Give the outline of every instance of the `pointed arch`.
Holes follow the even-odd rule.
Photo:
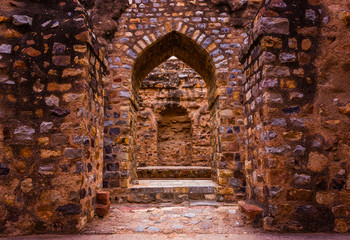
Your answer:
[[[137,95],[142,82],[144,79],[153,69],[172,56],[175,56],[192,68],[203,78],[206,83],[208,90],[208,100],[210,107],[215,100],[216,82],[215,66],[209,53],[199,45],[196,41],[177,31],[171,31],[148,46],[141,52],[135,60],[132,69],[132,89],[134,94]]]

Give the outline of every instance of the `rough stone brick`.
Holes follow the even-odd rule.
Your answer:
[[[59,206],[56,210],[58,213],[64,215],[62,216],[76,215],[80,214],[82,211],[82,206],[79,204],[67,204],[65,205]]]
[[[95,212],[97,216],[103,218],[108,215],[110,209],[110,205],[109,204],[107,205],[103,205],[99,204],[95,206]]]
[[[97,192],[96,197],[96,202],[97,204],[108,205],[110,204],[110,192],[106,191],[99,191],[101,192]]]

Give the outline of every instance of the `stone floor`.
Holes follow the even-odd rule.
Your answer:
[[[251,233],[259,232],[259,229],[247,228],[244,224],[236,204],[223,204],[212,201],[198,201],[196,202],[187,202],[178,205],[161,203],[160,204],[118,205],[112,205],[110,214],[104,219],[98,219],[83,229],[82,233],[87,234],[105,234],[128,233],[143,233],[147,234],[160,233],[168,234],[173,233],[185,233],[189,234],[200,233],[216,233],[220,234],[229,233]]]
[[[119,204],[112,205],[110,214],[105,219],[98,219],[88,224],[78,235],[43,235],[27,236],[7,239],[13,239],[38,240],[42,239],[57,240],[64,239],[83,240],[111,240],[128,239],[126,240],[172,239],[179,240],[184,239],[207,240],[219,240],[224,239],[236,240],[240,239],[249,240],[259,240],[263,239],[270,240],[300,240],[304,239],[317,240],[345,240],[350,239],[350,234],[287,234],[263,233],[261,229],[257,229],[246,225],[244,219],[241,215],[236,204],[219,203],[212,201],[198,201],[179,204],[162,203],[156,204]]]
[[[14,240],[169,240],[228,240],[350,240],[350,234],[345,235],[339,234],[336,235],[332,234],[286,234],[266,233],[240,234],[167,234],[155,233],[151,235],[147,234],[139,233],[132,234],[124,234],[102,235],[43,235],[29,236],[14,238],[8,238]]]
[[[182,180],[138,180],[138,184],[136,186],[135,184],[130,186],[130,188],[141,188],[145,187],[154,188],[167,188],[182,187],[180,188],[187,187],[218,187],[218,185],[212,181],[210,180],[186,180],[180,179]]]

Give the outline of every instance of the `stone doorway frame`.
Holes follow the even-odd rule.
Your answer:
[[[243,127],[241,97],[241,85],[234,86],[234,92],[228,93],[226,88],[231,75],[240,74],[238,70],[228,63],[232,56],[223,52],[222,44],[217,45],[210,34],[202,29],[195,28],[183,22],[167,22],[156,27],[152,31],[129,40],[125,42],[125,37],[131,34],[122,28],[115,35],[114,44],[109,46],[108,53],[110,71],[107,83],[116,87],[106,87],[107,97],[105,112],[109,119],[119,118],[110,122],[113,124],[105,127],[105,148],[112,149],[110,154],[105,153],[104,158],[103,187],[116,192],[124,193],[137,178],[135,148],[137,114],[138,106],[137,93],[141,83],[148,73],[171,56],[175,56],[193,69],[205,80],[208,89],[209,109],[211,109],[210,120],[212,127],[212,156],[211,166],[212,172],[212,180],[219,184],[218,191],[227,201],[234,201],[236,197],[233,192],[241,192],[244,187],[245,180],[239,180],[243,175],[242,152],[243,148],[241,140],[243,130],[239,131]],[[118,167],[113,171],[106,171],[108,164],[114,164]],[[228,104],[228,99],[232,99],[233,104]],[[232,185],[233,178],[239,179]],[[122,16],[120,22],[124,21]],[[229,39],[232,37],[224,35]]]
[[[212,180],[219,184],[219,193],[230,201],[235,198],[233,194],[235,189],[229,184],[230,178],[234,177],[235,166],[227,167],[225,163],[221,163],[223,156],[230,155],[230,153],[225,155],[225,151],[221,145],[223,141],[230,141],[222,139],[221,123],[223,118],[227,117],[227,110],[221,109],[220,99],[225,99],[226,93],[221,88],[217,87],[217,82],[224,82],[226,78],[227,73],[222,70],[228,60],[215,63],[214,57],[218,52],[218,46],[213,42],[208,44],[202,40],[210,38],[206,34],[199,31],[193,33],[186,32],[188,26],[180,22],[177,26],[167,25],[157,37],[154,33],[143,36],[142,39],[137,39],[131,44],[121,49],[117,50],[111,52],[110,56],[120,56],[120,61],[123,62],[122,68],[117,71],[117,81],[123,83],[123,87],[115,95],[115,100],[109,101],[107,105],[110,106],[115,103],[115,107],[111,107],[111,109],[121,112],[120,115],[127,116],[127,124],[117,126],[119,135],[115,138],[110,138],[117,147],[119,152],[116,156],[115,162],[120,165],[118,173],[104,172],[104,187],[111,189],[127,189],[137,178],[137,164],[135,159],[137,110],[139,109],[138,97],[138,91],[144,78],[157,66],[172,56],[175,56],[196,71],[205,80],[208,90],[208,104],[210,112],[211,132],[212,160],[210,164],[212,172]],[[108,138],[109,129],[106,127],[105,132]]]
[[[171,31],[154,42],[143,50],[134,62],[132,68],[131,101],[135,110],[134,114],[137,114],[139,104],[138,93],[142,82],[152,70],[171,57],[175,56],[197,72],[203,79],[206,83],[208,91],[208,104],[211,117],[210,122],[214,124],[215,120],[213,117],[217,117],[217,108],[213,106],[216,104],[217,95],[216,90],[216,74],[215,67],[208,52],[203,49],[200,45],[190,38],[183,34],[176,31]],[[214,134],[211,134],[211,140],[212,153],[210,165],[212,169],[212,179],[217,182],[214,174],[216,173],[215,165],[213,161],[215,158],[215,149],[220,149],[220,146],[217,146],[220,142],[213,139]],[[137,161],[134,156],[134,152],[129,152],[130,165],[134,167],[131,170],[130,183],[138,179],[136,171],[137,167]],[[131,132],[135,133],[137,121],[132,121],[130,125]],[[218,131],[217,125],[211,124],[211,133]],[[131,149],[136,149],[136,146],[132,146]],[[131,143],[136,145],[136,140]],[[137,119],[136,115],[133,119]],[[132,139],[136,139],[135,135]]]

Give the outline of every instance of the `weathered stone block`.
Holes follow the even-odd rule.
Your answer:
[[[65,205],[59,206],[56,210],[58,213],[63,215],[64,216],[77,215],[81,213],[82,212],[82,208],[81,204],[67,204]]]
[[[311,202],[313,198],[313,193],[311,190],[303,189],[298,189],[292,188],[288,190],[287,195],[287,200],[296,201],[302,201]]]
[[[107,163],[106,167],[107,165],[107,171],[119,171],[120,167],[119,169],[119,163]]]
[[[12,46],[8,44],[1,44],[0,47],[0,53],[11,54],[12,50]]]
[[[80,161],[78,161],[75,165],[75,169],[73,173],[78,174],[80,174],[86,171],[86,164]]]
[[[86,74],[86,70],[84,69],[80,69],[68,68],[64,70],[63,69],[62,78],[75,77],[84,77]]]
[[[83,149],[76,149],[70,148],[66,148],[64,152],[66,158],[69,159],[78,159],[83,157]]]
[[[69,65],[71,61],[71,57],[69,56],[61,55],[63,56],[59,55],[61,56],[53,56],[52,59],[53,63],[58,66],[65,66]]]
[[[262,64],[270,64],[275,62],[276,60],[276,55],[270,52],[264,51],[262,55],[260,56],[259,60],[261,63]]]
[[[41,133],[45,133],[49,131],[54,126],[53,122],[42,122],[40,126],[40,131]]]
[[[311,177],[309,175],[303,174],[297,174],[297,172],[294,176],[294,182],[299,185],[299,184],[301,185],[310,183]]]
[[[287,4],[282,0],[273,0],[271,1],[269,6],[274,9],[278,9],[278,10],[287,8]]]
[[[348,11],[346,12],[344,11],[340,13],[339,16],[341,20],[342,20],[345,25],[349,26],[350,24],[350,12]]]
[[[349,227],[347,221],[344,219],[335,219],[335,226],[334,231],[340,233],[345,233],[349,231]]]
[[[345,106],[343,107],[338,107],[338,111],[343,114],[350,115],[350,103]]]
[[[51,82],[53,83],[48,83],[47,87],[47,91],[62,91],[60,92],[69,91],[67,90],[71,89],[72,85],[70,84],[59,84],[55,82]]]
[[[96,203],[98,204],[109,205],[110,203],[110,192],[106,191],[100,191],[96,193]]]
[[[8,165],[3,163],[0,163],[0,175],[8,175],[10,173],[10,169]]]
[[[263,211],[263,209],[255,205],[246,203],[247,202],[242,201],[238,201],[238,205],[241,211],[247,215],[251,220],[254,220],[256,216],[262,213]]]
[[[44,158],[49,158],[62,156],[61,155],[62,152],[60,151],[55,151],[46,149],[42,149],[41,152],[41,157]]]
[[[12,16],[13,20],[12,21],[14,25],[18,26],[23,25],[27,25],[31,26],[33,21],[33,18],[30,17],[26,15],[14,15]]]
[[[265,65],[263,68],[263,73],[262,71],[263,77],[285,77],[290,76],[290,69],[287,67],[283,66],[279,66]]]
[[[293,53],[281,53],[279,57],[281,62],[285,63],[288,62],[292,62],[296,61],[296,55]]]
[[[341,191],[339,192],[340,198],[340,200],[345,204],[350,204],[350,192],[348,191]]]
[[[40,166],[38,171],[40,174],[47,175],[51,175],[55,173],[53,171],[54,169],[52,164],[48,164],[50,165]]]
[[[33,182],[32,178],[27,178],[21,182],[21,190],[25,193],[26,193],[30,192],[33,188]]]
[[[316,201],[317,203],[330,206],[333,205],[333,204],[335,200],[335,194],[331,192],[317,192],[316,195]]]
[[[283,43],[281,39],[279,38],[269,36],[265,36],[261,41],[261,47],[262,49],[269,48],[278,48],[278,49],[282,48]]]
[[[32,47],[30,47],[22,49],[22,52],[29,56],[34,57],[36,57],[42,54],[39,50],[37,50]]]
[[[350,216],[350,206],[346,204],[341,204],[343,205],[340,205],[332,207],[332,211],[337,218],[342,217],[346,218]]]
[[[265,147],[265,149],[266,153],[271,154],[278,154],[280,155],[291,150],[291,147],[287,145],[286,146],[276,147]]]
[[[64,54],[64,53],[66,49],[66,44],[56,42],[53,44],[52,53],[55,54]]]
[[[120,133],[120,128],[110,128],[109,133],[111,135],[119,135]]]
[[[258,21],[254,27],[253,31],[254,33],[254,38],[256,39],[259,35],[266,34],[281,34],[285,35],[289,34],[289,20],[285,18],[284,18],[263,17],[258,20]]]
[[[77,144],[85,146],[89,146],[90,141],[88,136],[84,135],[75,135],[73,138],[73,142]]]
[[[14,132],[16,139],[21,140],[30,140],[32,139],[32,135],[35,133],[35,129],[32,128],[28,126],[21,126],[17,128],[16,128]]]
[[[80,41],[85,42],[90,41],[90,33],[87,31],[85,31],[80,33],[76,35],[75,34],[75,38]]]
[[[240,179],[236,178],[230,178],[229,181],[230,186],[235,187],[241,187],[242,185],[242,181]]]
[[[322,171],[327,165],[328,163],[328,158],[322,154],[320,154],[315,152],[311,152],[309,155],[308,168],[313,171],[318,172]]]
[[[49,145],[54,146],[64,145],[67,144],[69,139],[67,135],[61,134],[53,134],[51,137],[51,144]]]
[[[98,204],[95,206],[95,212],[97,216],[103,218],[108,215],[110,208],[110,204],[106,205]]]
[[[84,94],[68,93],[66,94],[64,94],[63,99],[66,102],[71,102],[82,101],[80,100],[84,99]]]

